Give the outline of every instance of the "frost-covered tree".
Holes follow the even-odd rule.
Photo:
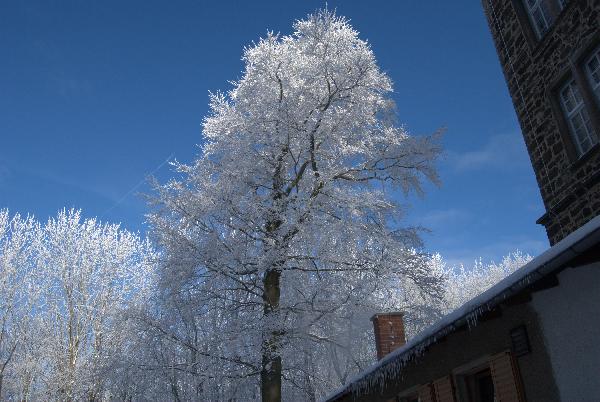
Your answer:
[[[239,317],[251,319],[261,314],[239,314],[223,306],[223,298],[216,298],[206,283],[188,278],[179,282],[190,286],[157,286],[152,266],[155,255],[148,243],[114,225],[104,225],[92,220],[82,220],[78,211],[63,212],[43,226],[32,218],[23,218],[1,210],[0,215],[0,365],[2,399],[12,400],[66,400],[70,399],[109,400],[199,400],[256,399],[260,395],[251,375],[258,368],[247,365],[248,356],[241,353],[259,331],[242,334],[234,332]],[[441,279],[442,293],[429,294],[403,275],[388,275],[371,291],[354,295],[351,303],[340,303],[339,307],[282,342],[281,355],[286,367],[286,398],[293,400],[317,400],[375,361],[372,327],[369,318],[375,311],[400,310],[405,312],[407,334],[409,338],[439,318],[485,290],[529,261],[530,257],[517,252],[508,255],[499,263],[483,264],[480,259],[472,266],[449,267],[438,254],[428,258],[427,263],[433,276]],[[282,295],[286,286],[293,286],[296,291],[309,295],[314,282],[298,280],[282,283]],[[299,316],[285,323],[290,330],[298,328]],[[349,287],[354,288],[357,282],[345,277]],[[240,306],[238,301],[224,306]],[[69,364],[69,356],[75,356],[73,364]]]
[[[96,400],[103,396],[107,375],[118,361],[122,346],[130,334],[124,333],[118,321],[119,315],[127,305],[135,303],[135,298],[143,295],[145,284],[151,280],[151,267],[153,252],[148,242],[114,224],[102,224],[93,219],[81,220],[80,211],[61,211],[56,218],[51,218],[43,228],[37,250],[36,267],[39,285],[43,289],[36,312],[39,322],[43,353],[41,359],[45,366],[41,380],[46,386],[47,395],[52,398],[69,400],[78,399]]]
[[[436,269],[443,271],[446,278],[445,288],[443,302],[443,312],[447,313],[461,306],[466,302],[483,292],[530,261],[532,257],[517,250],[507,255],[498,263],[494,262],[484,263],[481,258],[475,261],[472,266],[466,267],[463,265],[456,267],[448,267],[444,262],[442,257],[438,255],[433,256],[431,263],[436,266]]]
[[[127,349],[132,335],[123,312],[140,304],[147,295],[148,286],[152,281],[154,253],[150,243],[116,225],[98,223],[95,219],[83,220],[79,211],[63,211],[42,226],[32,218],[9,217],[8,211],[0,211],[0,388],[4,400],[97,400],[109,398],[119,379],[114,374],[131,351]]]
[[[334,321],[361,308],[370,295],[380,293],[391,279],[414,285],[423,293],[438,294],[441,280],[418,251],[420,244],[416,231],[400,227],[401,209],[391,198],[389,189],[420,192],[423,178],[438,182],[433,164],[440,151],[437,136],[413,137],[394,121],[391,80],[377,65],[371,48],[345,20],[326,10],[294,23],[295,32],[289,36],[270,35],[244,50],[245,71],[227,94],[211,94],[211,114],[204,119],[202,151],[193,165],[176,165],[183,178],[157,188],[159,194],[151,220],[160,247],[165,251],[161,285],[168,298],[185,298],[194,305],[195,323],[202,330],[207,327],[217,331],[197,345],[188,345],[183,334],[168,333],[167,337],[188,348],[193,360],[177,362],[180,371],[192,371],[201,366],[218,367],[220,380],[228,379],[219,390],[250,399],[260,393],[265,401],[280,401],[283,381],[288,396],[299,390],[310,392],[311,373],[307,371],[311,345],[333,341],[320,324]]]
[[[27,347],[27,341],[31,336],[31,322],[29,315],[36,292],[36,287],[31,283],[33,263],[32,258],[33,251],[32,242],[39,230],[35,221],[31,218],[22,218],[18,215],[11,217],[7,210],[0,210],[0,400],[4,397],[3,391],[7,376],[9,384],[13,378],[15,357],[22,353]]]

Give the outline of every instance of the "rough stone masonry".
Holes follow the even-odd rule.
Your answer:
[[[600,0],[570,0],[560,9],[558,0],[546,0],[553,13],[553,21],[547,32],[538,38],[527,13],[525,1],[519,0],[482,0],[485,12],[534,170],[546,211],[536,222],[545,226],[551,246],[600,213],[600,141],[585,154],[578,156],[569,126],[560,104],[557,91],[567,80],[574,79],[580,89],[596,137],[600,135],[600,99],[593,92],[584,71],[584,63],[600,45]]]

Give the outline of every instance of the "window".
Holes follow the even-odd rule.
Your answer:
[[[597,138],[592,127],[591,121],[578,87],[576,81],[571,79],[559,90],[559,97],[561,105],[579,156],[581,156],[591,149],[597,142]]]
[[[598,43],[600,36],[596,35],[591,41],[577,49],[573,54],[569,55],[570,67],[568,72],[556,81],[550,97],[559,128],[571,162],[576,163],[585,155],[594,150],[599,150],[600,134],[600,47]]]
[[[560,12],[568,5],[569,0],[524,0],[526,10],[536,35],[539,40],[547,33]]]
[[[486,360],[486,363],[472,367],[456,376],[457,380],[459,399],[460,401],[469,402],[495,402],[495,396],[494,381],[492,375],[490,364]]]
[[[548,6],[548,1],[542,0],[526,0],[525,2],[528,13],[532,23],[535,29],[538,39],[542,37],[549,29],[553,21],[551,12]]]
[[[435,402],[430,399],[421,399],[421,393],[418,387],[413,387],[398,395],[393,401],[398,402]]]
[[[464,366],[454,369],[454,375],[456,380],[458,395],[458,400],[462,402],[488,402],[507,401],[524,402],[519,373],[517,364],[513,355],[507,351],[496,355],[480,359]]]
[[[467,376],[464,379],[469,402],[495,402],[495,394],[493,381],[491,371],[488,367],[482,370]]]
[[[585,68],[587,77],[589,81],[591,87],[598,101],[600,102],[600,47],[594,50],[592,55],[585,64]]]

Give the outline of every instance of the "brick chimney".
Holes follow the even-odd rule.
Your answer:
[[[406,342],[402,312],[391,312],[389,313],[382,313],[376,314],[370,319],[373,323],[374,329],[378,361],[388,354],[404,345]]]

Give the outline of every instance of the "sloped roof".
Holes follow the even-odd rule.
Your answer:
[[[402,347],[389,354],[375,364],[349,380],[347,384],[339,388],[326,397],[324,401],[334,401],[350,393],[363,394],[374,388],[383,388],[387,379],[395,378],[406,364],[412,359],[422,354],[426,348],[466,323],[470,326],[476,325],[478,317],[490,310],[508,298],[561,268],[576,257],[598,245],[600,241],[600,216],[597,216],[552,247],[502,280],[492,287],[445,316],[410,340]]]

